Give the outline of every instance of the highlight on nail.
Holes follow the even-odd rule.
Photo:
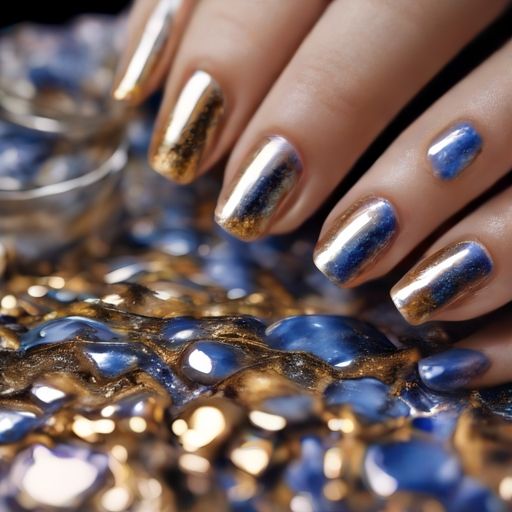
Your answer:
[[[462,241],[450,245],[440,250],[422,261],[405,275],[391,290],[391,297],[397,308],[407,321],[412,324],[420,324],[430,319],[432,315],[451,305],[484,285],[493,269],[493,262],[486,248],[481,244],[475,241]]]
[[[166,47],[167,43],[173,32],[172,27],[177,12],[183,0],[159,0],[146,22],[142,33],[136,47],[125,68],[113,89],[113,97],[117,100],[135,102],[139,100],[149,79],[155,70]]]
[[[159,122],[152,143],[150,151],[150,164],[158,172],[172,180],[184,184],[189,183],[194,180],[197,175],[201,163],[210,150],[217,134],[224,111],[224,98],[221,88],[212,76],[204,71],[198,70],[190,78],[183,88],[172,111],[163,124]]]
[[[356,202],[337,218],[333,225],[325,235],[321,237],[314,254],[314,261],[319,270],[335,283],[341,285],[346,284],[358,276],[376,261],[389,247],[398,229],[397,215],[391,203],[386,199],[378,197],[370,196]]]
[[[288,140],[280,136],[272,136],[265,139],[255,152],[245,163],[231,184],[231,188],[221,199],[216,210],[216,222],[227,231],[243,240],[253,240],[263,235],[277,215],[279,208],[290,195],[298,181],[303,168],[301,160],[296,150]]]
[[[446,351],[421,359],[418,363],[418,371],[421,379],[428,387],[436,391],[447,392],[463,389],[471,385],[472,381],[481,376],[489,369],[491,363],[487,356],[480,351],[464,348],[453,348]]]
[[[467,122],[460,122],[439,135],[429,148],[427,154],[433,170],[434,175],[443,180],[451,180],[455,178],[472,163],[481,151],[483,142],[482,138],[473,125]]]

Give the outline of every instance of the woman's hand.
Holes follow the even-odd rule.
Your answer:
[[[150,163],[158,172],[181,183],[188,183],[208,169],[232,148],[215,217],[223,228],[245,241],[298,228],[319,207],[377,135],[422,87],[507,6],[507,0],[333,0],[182,0],[138,0],[131,15],[127,49],[122,59],[113,96],[137,104],[166,80],[165,92],[150,151]],[[354,286],[386,274],[432,232],[510,171],[512,162],[512,45],[511,41],[450,90],[413,122],[340,201],[325,221],[315,253],[315,263],[323,273],[340,286]],[[410,323],[419,324],[432,319],[463,320],[494,310],[512,299],[512,188],[507,188],[446,232],[390,292],[397,307]],[[503,369],[512,363],[512,350],[489,350],[485,336],[468,342],[481,358],[466,350],[457,353],[459,367],[473,365],[472,378],[459,386],[493,383],[508,379],[505,371],[487,371],[491,364]],[[510,347],[512,338],[506,325],[494,337]],[[439,371],[427,370],[428,362],[421,374],[431,386]]]

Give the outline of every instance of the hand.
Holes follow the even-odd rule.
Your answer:
[[[207,170],[232,148],[215,218],[224,229],[245,241],[298,228],[319,207],[377,135],[418,91],[455,55],[506,8],[506,0],[417,0],[334,0],[203,0],[199,2],[170,0],[139,0],[132,11],[126,52],[122,59],[113,96],[138,104],[169,76],[150,151],[150,163],[158,172],[181,183],[188,183]],[[354,286],[386,274],[432,232],[510,171],[512,164],[512,42],[508,43],[440,98],[413,122],[340,201],[325,222],[314,257],[318,268],[339,286]],[[494,310],[512,299],[512,188],[507,188],[449,229],[390,292],[397,307],[410,324],[419,324],[432,319],[463,320]],[[460,386],[493,383],[506,379],[505,371],[487,371],[489,367],[512,362],[512,350],[491,350],[484,337],[471,340],[472,352],[458,352],[458,368],[472,366],[472,377]],[[505,325],[495,336],[511,347],[512,335]],[[435,371],[422,371],[425,381],[435,386]]]

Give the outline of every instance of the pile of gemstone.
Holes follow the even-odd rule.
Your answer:
[[[152,120],[141,115],[130,127],[131,157],[123,182],[124,219],[115,244],[106,246],[94,238],[53,261],[42,260],[26,268],[8,270],[0,287],[0,511],[220,511],[364,512],[368,511],[455,512],[494,512],[512,509],[512,387],[453,395],[439,395],[423,387],[415,365],[420,355],[459,338],[475,326],[434,324],[412,329],[401,320],[386,295],[387,284],[376,283],[357,290],[341,290],[327,282],[311,263],[315,223],[290,236],[269,239],[248,245],[229,237],[213,225],[212,212],[220,181],[214,174],[187,188],[174,185],[147,169],[144,156]]]

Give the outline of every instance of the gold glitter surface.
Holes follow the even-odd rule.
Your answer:
[[[156,135],[150,151],[150,162],[153,169],[168,178],[182,184],[191,183],[197,175],[201,162],[210,149],[218,130],[220,121],[224,112],[224,97],[218,84],[209,74],[203,71],[196,71],[185,85],[172,112],[163,127],[157,128]]]

